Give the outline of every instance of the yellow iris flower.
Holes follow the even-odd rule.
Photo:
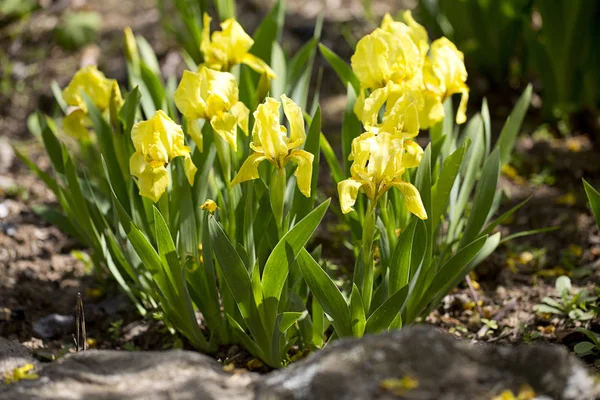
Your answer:
[[[204,57],[205,63],[203,64],[210,68],[225,71],[230,71],[233,66],[239,64],[245,64],[257,72],[266,75],[270,78],[275,79],[276,75],[272,69],[261,59],[248,52],[253,45],[255,41],[245,32],[243,28],[234,18],[230,18],[221,23],[221,31],[216,31],[210,34],[210,23],[212,19],[207,13],[204,13],[203,20],[203,32],[201,44],[201,51]]]
[[[398,188],[404,196],[405,202],[409,211],[422,219],[427,219],[427,215],[417,188],[409,182],[402,181],[402,176],[407,168],[412,168],[418,166],[422,156],[423,151],[416,142],[400,138],[387,132],[380,132],[376,134],[372,132],[366,132],[353,140],[350,158],[353,162],[351,169],[351,178],[338,182],[338,187],[341,209],[344,214],[351,212],[356,201],[359,191],[364,192],[370,200],[376,203],[386,191],[393,187]]]
[[[158,110],[153,117],[146,121],[139,122],[134,125],[131,132],[131,136],[136,152],[130,157],[130,170],[132,175],[137,177],[140,195],[148,198],[155,202],[159,200],[169,185],[169,174],[166,167],[171,160],[180,156],[184,156],[184,167],[189,184],[193,185],[195,174],[197,170],[190,157],[190,148],[184,144],[184,134],[182,128],[171,119],[162,110]]]
[[[423,95],[418,91],[404,90],[398,85],[390,81],[385,87],[374,90],[368,98],[361,104],[362,108],[355,113],[360,116],[360,118],[366,130],[375,133],[382,131],[391,133],[401,138],[413,138],[418,135],[420,127],[419,120],[419,111],[423,106]],[[380,110],[385,104],[385,111],[380,123],[378,119]]]
[[[89,118],[87,118],[88,111],[85,102],[81,96],[81,92],[85,93],[90,97],[101,112],[105,111],[111,104],[111,100],[119,109],[123,102],[116,80],[106,78],[104,74],[98,70],[96,66],[87,66],[76,72],[71,81],[62,93],[62,97],[70,108],[69,114],[64,118],[63,127],[66,133],[77,138],[82,138],[88,135]]]
[[[390,81],[398,84],[409,81],[419,72],[421,63],[419,49],[412,39],[407,30],[397,29],[393,32],[378,27],[375,31],[359,40],[354,54],[351,59],[351,66],[359,81],[362,89],[375,89],[383,87]]]
[[[199,148],[202,149],[202,134],[197,123],[197,119],[205,119],[209,121],[215,132],[231,145],[236,152],[237,148],[237,127],[238,125],[247,136],[248,132],[248,124],[249,110],[243,103],[238,101],[239,91],[237,81],[231,73],[212,70],[203,66],[198,72],[184,71],[183,77],[174,95],[174,100],[178,110],[188,119],[188,131]]]
[[[313,154],[300,149],[306,139],[304,121],[300,107],[286,96],[282,95],[283,110],[290,126],[289,137],[285,127],[279,124],[280,118],[279,110],[281,103],[273,98],[267,97],[264,103],[260,104],[254,114],[255,121],[252,133],[252,141],[249,146],[255,151],[246,160],[241,167],[239,172],[232,182],[232,185],[246,181],[259,178],[258,167],[262,161],[267,160],[277,168],[284,168],[287,163],[292,161],[298,165],[295,172],[298,188],[306,197],[310,197],[312,173]]]
[[[444,116],[443,102],[452,95],[458,93],[462,94],[461,99],[456,116],[456,123],[461,124],[466,121],[466,110],[469,94],[469,87],[466,85],[467,73],[464,63],[464,56],[451,41],[444,37],[436,40],[431,44],[430,57],[426,59],[423,69],[424,91],[425,105],[420,115],[420,121],[423,128],[429,127],[442,120]]]

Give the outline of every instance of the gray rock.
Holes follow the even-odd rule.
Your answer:
[[[516,347],[486,344],[474,344],[459,340],[432,327],[416,326],[388,334],[367,336],[358,340],[347,339],[334,342],[325,349],[285,369],[260,376],[254,373],[232,374],[224,372],[222,366],[210,357],[190,351],[141,352],[89,351],[71,355],[35,371],[41,376],[37,380],[21,382],[7,386],[0,385],[0,399],[211,399],[271,400],[296,399],[443,399],[490,399],[508,389],[517,394],[524,385],[529,385],[536,393],[536,399],[593,399],[599,393],[592,376],[579,360],[561,346],[525,345]],[[402,387],[403,379],[414,381],[416,388]],[[0,348],[0,360],[5,357]]]
[[[0,382],[5,373],[11,373],[16,368],[22,367],[27,364],[32,364],[37,365],[37,361],[31,356],[29,349],[17,342],[10,341],[0,336]]]
[[[73,331],[75,322],[74,315],[63,315],[54,313],[43,317],[33,323],[32,329],[34,334],[43,339],[50,339],[62,336]]]
[[[256,400],[295,399],[395,399],[399,397],[409,399],[490,399],[506,390],[512,390],[516,395],[523,385],[529,385],[538,396],[545,395],[553,399],[566,399],[581,400],[594,398],[598,388],[594,386],[594,380],[583,365],[563,347],[538,345],[524,345],[516,347],[486,344],[470,344],[428,326],[416,326],[387,334],[367,336],[360,340],[340,340],[305,360],[265,377],[256,387]],[[403,378],[415,379],[419,386],[412,389],[402,389],[400,383]]]
[[[98,351],[92,350],[70,355],[37,371],[40,379],[24,381],[6,386],[0,385],[0,399],[22,400],[37,399],[81,399],[92,400],[127,399],[176,399],[180,400],[252,399],[253,395],[249,386],[256,378],[255,374],[249,373],[233,375],[224,372],[222,366],[210,357],[194,352],[177,350],[161,352],[140,352]]]

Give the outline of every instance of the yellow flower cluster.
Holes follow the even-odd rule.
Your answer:
[[[418,100],[415,104],[419,113],[419,123],[422,128],[427,128],[442,120],[444,116],[443,102],[452,95],[458,93],[462,95],[455,121],[460,124],[466,121],[465,114],[469,90],[466,84],[467,75],[463,55],[450,40],[443,37],[432,42],[430,47],[426,30],[413,19],[410,10],[402,14],[406,23],[395,21],[387,14],[384,18],[380,28],[362,38],[357,45],[356,51],[351,60],[353,70],[361,83],[361,92],[354,111],[364,123],[364,113],[373,114],[379,111],[370,108],[382,105],[381,99],[398,98],[409,92]],[[372,91],[366,100],[365,91]]]
[[[300,148],[306,140],[304,123],[301,108],[285,95],[281,95],[283,109],[290,126],[289,137],[285,127],[279,124],[280,118],[279,108],[282,104],[272,97],[267,97],[264,103],[259,105],[254,114],[255,122],[252,133],[252,140],[250,147],[255,151],[245,161],[236,177],[232,180],[232,184],[237,184],[246,181],[259,178],[258,167],[262,161],[267,160],[277,168],[284,168],[287,163],[291,161],[297,164],[296,175],[298,188],[306,197],[310,197],[312,172],[312,167],[314,155]]]
[[[398,188],[404,196],[408,210],[422,219],[426,219],[427,215],[417,188],[410,183],[402,181],[402,176],[407,168],[412,168],[418,166],[423,150],[414,141],[406,140],[390,133],[383,131],[377,134],[370,132],[364,133],[353,141],[350,158],[353,162],[351,169],[352,178],[339,182],[338,187],[341,208],[343,213],[349,213],[356,200],[359,190],[363,191],[370,200],[377,202],[382,195],[389,189],[393,187]]]
[[[228,72],[221,72],[202,66],[198,72],[184,71],[182,79],[174,95],[174,100],[178,110],[188,119],[188,131],[197,146],[202,150],[202,134],[197,123],[197,119],[204,119],[209,121],[214,131],[218,134],[233,147],[234,151],[237,150],[237,125],[241,128],[244,133],[248,135],[248,124],[249,110],[243,103],[238,101],[239,90],[235,76]]]
[[[230,71],[232,67],[238,64],[243,64],[247,65],[255,71],[266,75],[270,78],[277,78],[272,69],[261,59],[248,52],[254,43],[253,39],[246,33],[241,25],[235,19],[230,18],[221,23],[221,31],[216,31],[210,34],[210,26],[211,18],[205,13],[203,17],[203,32],[201,46],[201,51],[205,60],[204,65],[212,69],[224,71]]]
[[[146,121],[139,122],[134,125],[131,132],[131,136],[136,152],[130,157],[130,168],[131,174],[137,177],[140,195],[149,198],[155,202],[159,200],[169,185],[170,180],[168,171],[166,167],[173,159],[180,156],[184,156],[184,167],[189,184],[193,185],[195,174],[197,170],[191,159],[189,147],[185,146],[183,130],[160,109],[153,117]]]
[[[351,60],[352,68],[362,86],[354,110],[367,132],[353,140],[350,158],[353,162],[349,179],[339,182],[338,188],[342,213],[350,213],[360,190],[375,204],[388,189],[396,186],[403,194],[408,210],[422,219],[428,218],[418,191],[412,184],[401,180],[405,170],[419,165],[423,151],[419,145],[411,139],[417,136],[421,128],[427,128],[444,119],[443,101],[454,93],[461,93],[462,97],[456,118],[457,123],[462,123],[466,120],[465,112],[469,89],[465,83],[467,76],[462,53],[446,38],[437,39],[430,45],[426,30],[412,18],[409,10],[402,15],[406,23],[394,21],[389,14],[385,16],[380,27],[359,41]]]
[[[71,81],[62,93],[62,97],[69,107],[69,114],[63,119],[63,128],[68,135],[78,138],[83,138],[89,136],[88,127],[90,125],[87,106],[82,97],[82,92],[91,98],[98,109],[102,112],[108,109],[112,104],[119,109],[123,102],[118,84],[116,80],[106,78],[104,74],[98,70],[96,66],[87,66],[76,72]]]

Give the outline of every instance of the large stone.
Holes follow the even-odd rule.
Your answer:
[[[224,372],[222,366],[210,357],[194,352],[177,350],[160,352],[142,352],[98,351],[93,350],[70,355],[41,369],[38,373],[40,378],[0,387],[0,399],[22,400],[37,399],[83,399],[87,400],[132,399],[163,399],[200,400],[235,399],[245,400],[254,398],[249,386],[257,376],[251,373],[233,375]]]
[[[265,377],[256,386],[257,400],[292,399],[296,400],[307,399],[395,399],[399,398],[418,399],[490,399],[508,389],[516,394],[527,384],[539,395],[545,395],[552,399],[570,399],[577,400],[594,399],[597,391],[592,378],[585,367],[563,347],[543,345],[524,345],[516,347],[486,344],[473,344],[453,337],[434,328],[426,326],[417,326],[386,334],[367,336],[359,340],[340,340],[305,360]]]
[[[29,350],[18,342],[10,341],[0,336],[0,381],[5,374],[10,373],[16,368],[22,367],[27,364],[32,364],[36,365],[37,361],[32,356]]]
[[[36,371],[40,376],[38,380],[20,382],[6,386],[0,384],[0,399],[22,400],[27,399],[233,399],[249,400],[318,399],[334,400],[339,399],[490,399],[509,389],[516,395],[524,386],[535,390],[536,399],[593,399],[599,393],[593,377],[578,359],[561,346],[536,345],[508,346],[471,343],[457,339],[432,327],[416,326],[388,334],[367,336],[358,340],[347,339],[334,342],[325,349],[282,370],[261,376],[253,373],[231,374],[224,372],[222,366],[210,357],[190,351],[140,352],[92,351],[69,355],[55,363],[47,364]],[[5,357],[0,348],[0,361]]]

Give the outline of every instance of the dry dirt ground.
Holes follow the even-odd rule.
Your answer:
[[[0,335],[23,342],[34,349],[39,358],[50,360],[73,348],[71,320],[78,292],[83,294],[90,345],[103,348],[154,349],[179,345],[179,341],[151,318],[141,321],[111,282],[89,275],[84,248],[41,219],[34,211],[36,204],[55,205],[53,195],[21,163],[8,155],[8,142],[27,152],[42,169],[49,169],[49,163],[41,147],[27,130],[27,117],[37,109],[50,113],[55,108],[49,84],[54,79],[63,87],[85,58],[93,57],[108,76],[125,81],[125,70],[121,55],[121,31],[127,24],[151,41],[164,69],[181,68],[174,40],[165,35],[160,25],[161,16],[153,0],[44,1],[45,7],[27,18],[0,27],[0,79],[3,89],[0,98]],[[600,133],[591,131],[574,132],[567,138],[560,138],[549,129],[540,128],[535,107],[528,117],[510,169],[505,170],[501,182],[508,196],[501,209],[505,210],[527,198],[532,198],[501,230],[507,234],[529,229],[556,226],[558,230],[512,241],[502,245],[472,276],[479,305],[474,302],[472,291],[463,286],[448,296],[441,307],[425,319],[427,323],[436,324],[457,335],[475,340],[503,342],[559,341],[571,347],[582,338],[572,331],[579,325],[600,331],[597,320],[581,323],[558,317],[548,318],[536,315],[532,308],[546,296],[555,296],[554,281],[561,274],[571,275],[576,290],[586,287],[593,293],[600,278],[600,237],[586,202],[580,179],[585,176],[595,187],[600,187],[600,150],[592,144]],[[322,4],[326,5],[325,43],[348,59],[352,50],[340,33],[364,32],[371,26],[364,21],[360,2],[343,2],[339,0],[289,1],[284,48],[295,48],[311,31],[317,11]],[[97,44],[75,51],[65,51],[53,43],[51,33],[66,8],[75,6],[96,10],[102,15],[103,24]],[[321,96],[325,122],[324,131],[336,141],[344,105],[343,88],[331,70],[326,70]],[[241,21],[251,32],[267,9],[265,1],[244,1],[240,8]],[[52,325],[57,330],[51,339],[41,339],[33,329],[36,322],[54,313],[67,317],[66,322]],[[516,90],[490,99],[493,118],[502,122],[516,98]],[[394,2],[374,2],[375,14],[382,15]],[[476,92],[469,107],[476,111],[479,101]],[[334,261],[345,262],[343,250]],[[340,243],[331,243],[331,249],[341,249]],[[414,1],[404,1],[405,6],[414,6]],[[238,350],[229,348],[229,358]]]

